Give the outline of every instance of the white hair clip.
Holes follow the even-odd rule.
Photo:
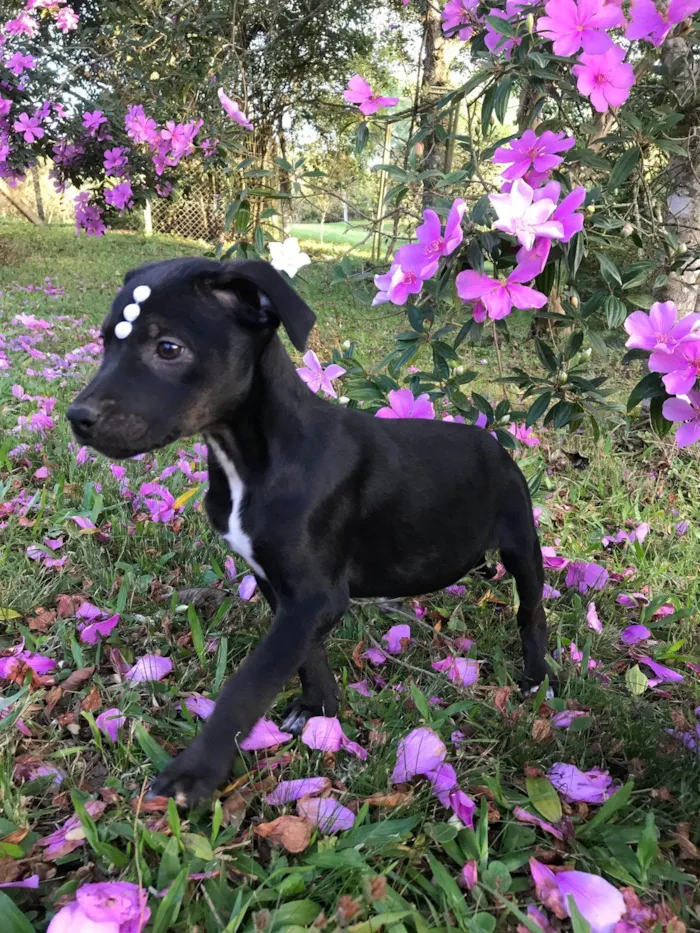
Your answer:
[[[151,290],[149,286],[145,285],[140,285],[135,288],[133,292],[133,302],[126,305],[123,310],[123,314],[124,320],[119,322],[115,327],[114,334],[118,339],[124,339],[129,336],[133,329],[132,324],[139,316],[140,312],[140,304],[146,301],[151,296]]]

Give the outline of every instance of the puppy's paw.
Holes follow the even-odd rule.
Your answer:
[[[545,695],[545,699],[551,699],[555,696],[559,686],[557,679],[550,672],[546,672],[535,677],[526,675],[521,682],[521,692],[525,698],[531,697],[537,694],[546,677],[548,677],[549,685]]]
[[[195,742],[173,760],[169,766],[154,780],[149,795],[172,797],[180,807],[191,807],[211,797],[217,788],[226,778],[230,769],[230,762],[229,758],[197,746]]]
[[[329,716],[336,715],[336,712],[331,712],[329,708],[305,705],[303,695],[293,700],[285,711],[283,721],[280,727],[282,731],[291,733],[296,736],[300,736],[308,720],[316,716]],[[337,703],[334,703],[334,707],[337,707]]]

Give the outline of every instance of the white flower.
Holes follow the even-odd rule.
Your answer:
[[[299,243],[297,237],[289,237],[282,243],[272,241],[268,245],[272,266],[279,271],[285,271],[292,279],[302,267],[311,263],[311,259],[307,253],[300,251]]]

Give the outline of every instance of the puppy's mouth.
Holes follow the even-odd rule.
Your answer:
[[[73,432],[78,442],[113,460],[126,460],[134,457],[152,452],[167,446],[180,438],[181,434],[176,430],[170,432],[162,438],[154,440],[145,437],[136,443],[125,438],[105,437],[81,431],[73,426]]]

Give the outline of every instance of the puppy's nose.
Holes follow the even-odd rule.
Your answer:
[[[76,402],[70,406],[66,413],[67,417],[76,431],[81,434],[88,435],[100,416],[100,410],[98,404],[91,402]]]

